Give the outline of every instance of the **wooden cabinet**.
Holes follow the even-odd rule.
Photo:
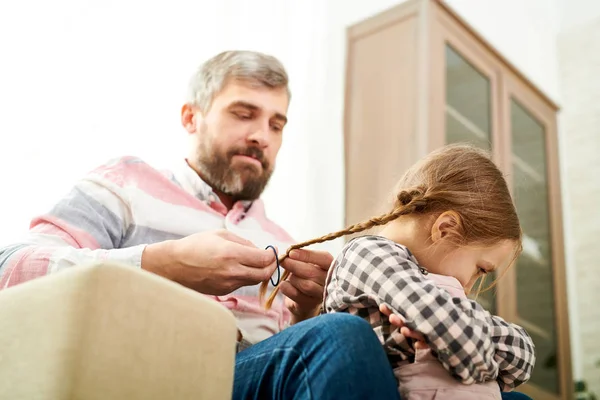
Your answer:
[[[399,178],[410,165],[430,151],[451,142],[469,142],[492,151],[494,159],[506,175],[517,207],[524,233],[524,250],[516,265],[501,278],[495,288],[480,295],[478,300],[492,312],[527,329],[536,344],[537,363],[532,379],[520,389],[536,399],[566,399],[572,397],[572,384],[562,230],[556,123],[557,106],[535,87],[445,4],[435,0],[411,0],[350,27],[347,34],[346,102],[345,106],[346,224],[355,223],[386,210],[393,198],[392,190]]]

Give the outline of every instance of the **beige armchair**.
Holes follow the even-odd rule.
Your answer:
[[[234,317],[227,309],[195,292],[142,270],[111,264],[102,264],[75,268],[0,291],[0,399],[21,400],[108,399],[231,399],[237,330]]]

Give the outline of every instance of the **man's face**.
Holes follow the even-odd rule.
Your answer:
[[[262,87],[253,87],[246,84],[231,82],[219,93],[214,98],[208,112],[203,113],[197,108],[191,108],[192,115],[189,124],[183,123],[187,130],[195,136],[195,144],[190,161],[205,181],[215,189],[237,200],[254,200],[260,196],[272,175],[277,154],[282,142],[282,132],[287,120],[286,116],[289,100],[286,88],[273,89]]]

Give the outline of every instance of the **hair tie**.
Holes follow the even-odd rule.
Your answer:
[[[276,286],[279,284],[280,280],[280,267],[279,260],[278,256],[277,251],[272,245],[268,245],[265,249],[265,250],[271,248],[273,251],[275,255],[277,266],[277,281],[275,284],[273,281],[273,277],[270,277],[271,284],[274,286]]]

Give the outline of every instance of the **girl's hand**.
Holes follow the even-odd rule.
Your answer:
[[[387,306],[382,304],[379,308],[381,313],[389,317],[390,323],[395,326],[400,328],[400,333],[407,338],[411,338],[415,340],[414,349],[428,349],[429,347],[426,343],[424,338],[421,334],[410,329],[405,326],[404,322],[401,317],[393,313]]]

